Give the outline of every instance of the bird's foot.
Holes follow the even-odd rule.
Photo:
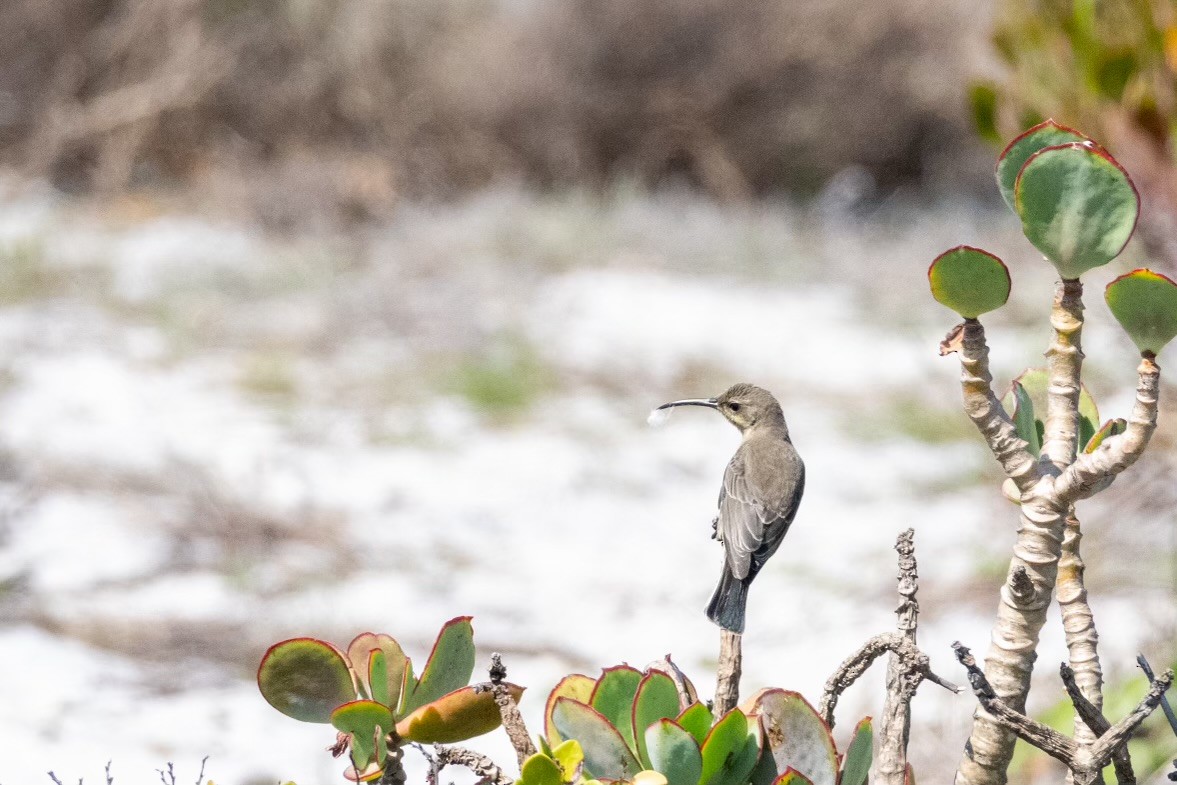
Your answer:
[[[722,544],[723,539],[718,531],[719,515],[714,517],[712,523],[712,533],[711,538]]]

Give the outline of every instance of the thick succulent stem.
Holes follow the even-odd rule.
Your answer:
[[[941,345],[941,354],[956,351],[960,352],[962,393],[965,412],[977,427],[1005,472],[1023,493],[1033,487],[1040,477],[1036,459],[1029,451],[1027,443],[1019,437],[1011,420],[992,389],[992,379],[988,359],[989,352],[983,326],[976,319],[968,319],[950,333]]]
[[[1098,637],[1084,582],[1085,566],[1080,554],[1081,531],[1079,522],[1072,512],[1066,519],[1056,590],[1056,597],[1060,608],[1070,666],[1075,684],[1082,696],[1098,712],[1102,707],[1102,672],[1097,649]],[[1077,711],[1075,721],[1075,740],[1081,744],[1091,744],[1097,736]]]
[[[1045,354],[1048,368],[1047,409],[1044,424],[1044,440],[1039,460],[1043,471],[1057,475],[1074,461],[1078,447],[1079,419],[1078,409],[1081,367],[1084,356],[1081,347],[1081,335],[1083,323],[1082,284],[1078,279],[1064,279],[1058,286],[1050,318],[1053,334],[1052,340]]]
[[[1029,688],[1039,637],[1054,590],[1062,544],[1067,509],[1060,507],[1053,497],[1051,477],[1044,477],[1023,499],[1019,529],[1007,578],[1001,589],[996,623],[993,630],[991,646],[985,662],[985,674],[997,697],[1014,710],[1022,712]],[[1012,756],[1015,737],[980,707],[975,715],[973,729],[955,780],[958,785],[999,785],[1005,782],[1005,773]]]
[[[1087,498],[1106,487],[1113,478],[1135,462],[1143,453],[1156,427],[1158,408],[1160,369],[1152,356],[1145,354],[1138,367],[1138,385],[1135,403],[1124,433],[1106,440],[1094,452],[1081,455],[1059,477],[1055,487],[1058,497],[1068,503]]]
[[[717,669],[717,683],[713,706],[713,712],[716,719],[720,719],[738,704],[739,696],[739,684],[742,673],[742,635],[722,628],[719,659]]]

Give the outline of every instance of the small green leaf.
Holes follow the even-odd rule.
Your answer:
[[[631,667],[623,665],[604,670],[594,689],[590,705],[609,721],[617,730],[630,748],[636,753],[636,742],[633,721],[632,705],[639,685],[642,679],[642,673]]]
[[[1011,285],[1009,273],[1004,263],[996,256],[980,249],[962,245],[944,252],[933,261],[928,271],[929,282],[933,296],[936,300],[966,318],[973,318],[1002,306],[1008,301]]]
[[[356,768],[365,770],[371,762],[382,763],[382,756],[377,754],[385,748],[378,744],[393,726],[392,712],[385,706],[372,700],[357,700],[338,707],[331,715],[331,723],[336,729],[349,734],[351,738],[350,745],[352,761]]]
[[[565,782],[575,782],[580,768],[584,760],[584,753],[579,743],[573,738],[562,743],[552,752],[552,756],[560,766]]]
[[[469,617],[457,617],[447,622],[440,632],[418,682],[402,710],[406,714],[468,684],[475,665],[475,651],[472,626]]]
[[[632,705],[632,717],[631,727],[635,729],[636,750],[640,762],[647,767],[651,765],[647,754],[644,731],[652,724],[662,719],[676,717],[679,703],[677,688],[671,678],[661,671],[651,670],[640,680]]]
[[[1025,235],[1054,265],[1064,279],[1077,279],[1085,271],[1105,264],[1121,253],[1133,233],[1139,211],[1139,197],[1128,175],[1110,154],[1089,141],[1048,147],[1033,154],[1021,169],[1015,184],[1015,209],[1021,218]]]
[[[1002,197],[1011,210],[1015,209],[1014,189],[1018,175],[1028,158],[1043,148],[1070,142],[1079,142],[1088,141],[1085,136],[1052,120],[1047,120],[1028,129],[1009,143],[998,159],[995,174]]]
[[[839,785],[866,785],[868,775],[872,760],[873,730],[871,718],[867,717],[860,721],[857,726],[843,761]]]
[[[996,89],[992,82],[975,82],[969,86],[968,94],[969,102],[974,128],[984,140],[994,143],[999,143],[1000,135],[997,129],[997,113],[998,97]]]
[[[400,699],[407,658],[397,641],[388,635],[368,632],[357,636],[348,646],[347,657],[372,699],[396,710]],[[380,657],[374,656],[379,651]]]
[[[309,638],[299,638],[281,642],[271,647],[263,657],[258,670],[257,681],[264,698],[275,708],[286,715],[305,722],[326,723],[330,721],[332,712],[339,706],[355,699],[357,695],[351,672],[342,653],[326,642]]]
[[[760,756],[760,737],[759,726],[755,723],[749,723],[746,715],[739,709],[733,709],[714,726],[702,746],[703,770],[700,781],[702,785],[724,785],[737,782],[746,783]]]
[[[557,698],[566,697],[587,705],[591,703],[592,694],[596,684],[595,680],[583,674],[572,674],[563,678],[553,689],[547,699],[545,709],[545,734],[550,744],[559,744],[562,739],[552,720],[552,716]]]
[[[584,753],[584,766],[591,776],[603,779],[622,780],[629,778],[643,769],[616,728],[599,712],[589,706],[566,697],[556,699],[552,714],[552,720],[562,738],[578,740]]]
[[[416,709],[397,723],[396,730],[403,739],[422,743],[452,743],[482,735],[500,726],[501,714],[490,690],[477,691],[474,687],[468,686],[442,696],[438,699]],[[514,700],[518,701],[523,692],[523,688],[512,684],[506,684]]]
[[[755,705],[763,727],[768,751],[777,775],[787,774],[790,768],[803,775],[814,785],[837,785],[837,753],[828,727],[817,713],[799,693],[772,688],[760,694]]]
[[[542,754],[537,753],[525,760],[521,767],[521,775],[518,785],[562,785],[564,781],[562,772],[557,762]]]
[[[676,719],[679,725],[690,731],[700,745],[704,744],[713,724],[713,715],[706,705],[699,702],[695,702],[685,709]]]
[[[1010,413],[1019,436],[1028,442],[1033,453],[1038,456],[1043,442],[1045,425],[1043,420],[1047,407],[1047,389],[1050,377],[1046,368],[1026,369],[1011,385],[1011,390],[1003,399],[1003,407]],[[1085,445],[1092,438],[1099,425],[1099,413],[1097,405],[1085,386],[1081,384],[1078,407],[1079,418],[1078,445]]]
[[[650,768],[660,772],[666,776],[669,785],[698,785],[703,768],[703,758],[698,744],[690,733],[670,719],[661,719],[649,727],[644,733],[645,745],[648,750],[651,762]]]
[[[1083,451],[1089,454],[1095,452],[1105,439],[1124,433],[1127,428],[1127,421],[1122,418],[1116,418],[1106,422],[1093,436],[1089,441]]]
[[[1165,345],[1177,335],[1177,284],[1165,276],[1146,269],[1139,269],[1114,279],[1105,289],[1105,298],[1112,313],[1142,352],[1158,354]]]
[[[1030,395],[1023,385],[1019,380],[1014,380],[1011,385],[1011,389],[1003,400],[1004,407],[1011,417],[1018,436],[1027,442],[1029,451],[1037,457],[1041,450],[1041,444],[1042,434],[1039,429],[1041,422],[1036,419],[1033,401]]]

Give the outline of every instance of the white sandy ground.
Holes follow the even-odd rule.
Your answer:
[[[717,394],[693,380],[755,380],[779,393],[809,475],[795,530],[752,590],[745,644],[745,690],[771,684],[799,690],[816,702],[829,671],[869,636],[893,627],[894,536],[914,525],[925,606],[920,640],[943,676],[962,681],[947,645],[957,638],[984,652],[996,588],[1013,535],[1014,510],[997,495],[988,457],[975,437],[928,443],[897,432],[866,438],[862,428],[889,412],[871,404],[868,390],[916,397],[941,411],[955,406],[957,365],[934,351],[953,319],[919,289],[930,255],[952,244],[987,239],[1011,247],[1015,235],[986,209],[957,206],[850,231],[848,216],[818,218],[789,209],[729,213],[691,200],[630,201],[597,215],[605,230],[576,217],[578,207],[502,193],[451,208],[407,209],[401,220],[365,240],[371,255],[359,270],[315,267],[338,246],[279,243],[248,227],[193,217],[115,222],[16,186],[0,210],[0,249],[35,242],[51,270],[107,272],[101,291],[53,293],[0,307],[0,446],[7,454],[0,490],[0,579],[15,587],[0,597],[0,785],[44,783],[51,768],[66,782],[101,783],[107,759],[118,783],[150,783],[168,760],[190,782],[208,754],[207,774],[222,785],[337,783],[342,766],[323,752],[333,733],[282,717],[260,698],[250,675],[267,643],[305,633],[341,641],[362,630],[389,631],[422,658],[442,621],[473,614],[482,669],[491,650],[504,651],[511,679],[529,687],[522,709],[536,731],[546,691],[564,674],[625,662],[640,666],[669,653],[709,693],[717,633],[701,612],[719,569],[720,550],[709,537],[718,481],[738,434],[712,412],[681,409],[660,429],[645,426],[647,410],[669,398]],[[409,375],[422,348],[503,331],[532,345],[556,381],[523,416],[498,422],[443,387],[372,403],[347,387],[383,364]],[[1136,649],[1177,624],[1170,576],[1159,574],[1094,599],[1109,674],[1129,674]],[[949,770],[967,733],[973,699],[926,688],[916,702],[916,761]],[[1042,297],[1023,297],[1020,321],[993,320],[994,363],[1005,379],[1034,358],[1050,275],[1030,273]],[[259,345],[284,352],[298,385],[296,400],[274,400],[241,388],[242,367]],[[880,706],[877,673],[840,703],[840,732]],[[1101,363],[1106,411],[1125,404],[1132,364]],[[1123,352],[1125,342],[1094,312],[1087,354]],[[179,316],[204,326],[195,337],[143,314],[176,303]],[[1061,635],[1052,619],[1041,652],[1044,673],[1062,657]],[[469,744],[511,763],[507,742],[496,734]],[[1047,673],[1039,703],[1056,701],[1059,691]],[[754,248],[733,260],[726,255],[737,240]],[[408,753],[412,779],[421,781],[419,756]],[[165,647],[138,652],[120,639]]]

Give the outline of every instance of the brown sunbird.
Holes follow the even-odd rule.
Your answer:
[[[746,383],[737,383],[717,398],[673,401],[660,406],[659,410],[677,406],[695,405],[716,409],[742,433],[743,441],[726,468],[719,496],[719,513],[714,522],[715,536],[724,546],[725,558],[721,578],[706,609],[707,616],[720,627],[738,633],[744,630],[748,588],[765,563],[778,549],[796,514],[803,492],[805,476],[804,464],[792,443],[780,404],[769,391]]]

